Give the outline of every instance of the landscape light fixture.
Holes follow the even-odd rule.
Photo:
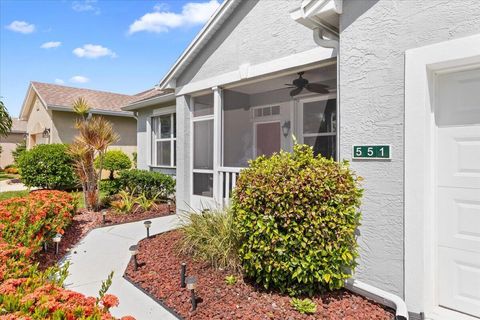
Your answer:
[[[144,222],[144,225],[146,229],[147,234],[147,238],[151,237],[150,236],[150,234],[149,230],[151,226],[152,222],[148,220]]]
[[[102,209],[102,224],[105,224],[106,223],[106,219],[107,211],[105,208],[103,211]]]
[[[44,252],[47,252],[48,250],[48,244],[46,240],[43,245]]]
[[[186,281],[187,289],[190,290],[191,294],[191,297],[192,311],[195,311],[197,307],[197,303],[196,298],[195,291],[197,283],[197,281],[196,277],[192,277],[194,276],[190,277],[187,277]]]
[[[283,125],[282,126],[282,132],[285,138],[287,137],[290,131],[291,126],[291,122],[289,121],[285,121]]]
[[[186,277],[186,264],[184,261],[181,265],[181,288],[185,288],[186,286],[186,281],[185,283]]]
[[[131,245],[129,248],[129,250],[133,258],[134,262],[134,270],[137,271],[138,269],[137,252],[138,254],[138,245]]]
[[[171,208],[172,204],[172,200],[168,200],[167,202],[168,208],[168,213],[171,213],[172,212]]]
[[[42,137],[45,138],[49,138],[50,136],[50,128],[45,128],[43,132],[42,133]]]
[[[62,235],[59,233],[58,233],[52,238],[54,239],[52,239],[55,244],[56,248],[55,246],[55,255],[58,255],[59,249],[59,244],[62,238]]]

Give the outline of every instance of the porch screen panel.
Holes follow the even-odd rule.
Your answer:
[[[336,99],[331,99],[327,100],[322,100],[303,103],[303,139],[304,143],[312,146],[315,154],[320,154],[325,157],[336,159],[336,138],[337,130]]]
[[[253,118],[249,95],[229,90],[224,90],[223,97],[223,166],[230,167],[246,167],[249,160],[253,158]]]
[[[196,195],[208,197],[213,197],[213,142],[214,138],[213,101],[213,97],[212,93],[207,95],[195,97],[192,110],[193,120],[192,126],[193,130],[193,194]]]

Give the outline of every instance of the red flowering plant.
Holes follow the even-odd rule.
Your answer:
[[[43,242],[52,238],[57,233],[63,234],[65,229],[71,222],[76,209],[76,200],[69,194],[65,192],[41,190],[32,192],[26,197],[9,199],[0,202],[0,231],[4,240],[11,244],[23,246],[31,250],[30,254],[33,254],[40,250]]]
[[[63,267],[52,267],[40,272],[34,260],[33,254],[41,250],[42,243],[57,233],[63,233],[65,229],[71,222],[76,209],[75,200],[68,193],[57,191],[36,191],[24,198],[14,198],[0,202],[0,320],[15,319],[103,319],[115,319],[109,312],[110,308],[118,305],[118,300],[114,295],[104,294],[108,288],[102,286],[103,294],[101,299],[86,296],[80,293],[65,289],[62,284],[68,273],[68,263]],[[129,316],[124,319],[134,319]]]

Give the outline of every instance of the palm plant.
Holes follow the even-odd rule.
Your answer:
[[[9,134],[11,130],[12,122],[12,120],[2,100],[0,100],[0,136],[5,136]]]
[[[119,136],[114,132],[112,124],[104,118],[100,116],[89,116],[90,109],[85,99],[79,98],[73,103],[73,110],[81,117],[76,121],[75,126],[79,132],[73,141],[69,148],[69,153],[74,157],[75,169],[81,182],[84,195],[85,205],[86,209],[95,210],[99,208],[99,187],[103,165],[103,160],[108,147],[119,139]],[[95,158],[99,158],[97,170],[95,170]]]

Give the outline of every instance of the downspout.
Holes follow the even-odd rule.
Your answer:
[[[395,320],[408,320],[409,318],[406,304],[403,299],[398,296],[373,286],[351,278],[345,282],[345,288],[351,291],[366,297],[376,302],[394,309],[396,313]],[[339,59],[340,55],[339,50],[339,39],[338,35],[328,31],[321,27],[317,27],[313,29],[313,37],[316,44],[323,47],[335,49],[337,56],[337,82],[338,84],[340,79],[339,64]],[[340,114],[339,110],[340,100],[340,91],[337,84],[337,111],[338,123],[340,123]],[[340,158],[339,141],[340,132],[337,135],[337,152],[338,158]],[[340,125],[337,129],[340,131]]]
[[[345,288],[348,290],[366,297],[376,302],[396,310],[395,315],[395,320],[409,320],[408,312],[406,304],[403,299],[398,296],[373,286],[362,282],[358,280],[351,278],[345,282]]]

